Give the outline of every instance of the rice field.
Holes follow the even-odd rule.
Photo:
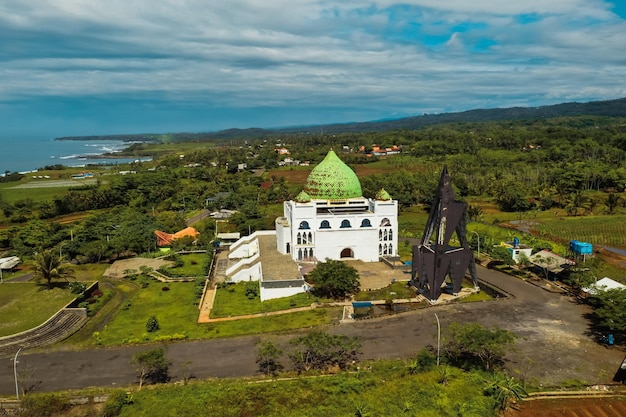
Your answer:
[[[561,217],[553,220],[543,221],[535,227],[542,237],[561,242],[567,243],[571,240],[577,240],[591,243],[595,245],[605,245],[615,247],[626,247],[626,216],[622,215],[602,215],[604,216],[572,217]]]

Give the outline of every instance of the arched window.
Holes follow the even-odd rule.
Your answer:
[[[311,259],[313,259],[314,255],[313,250],[313,248],[310,248],[309,253]]]
[[[302,260],[303,259],[302,250],[303,249],[298,249],[298,260]]]
[[[389,240],[388,239],[388,231],[386,230],[384,230],[383,235],[384,236],[383,239],[385,241]]]
[[[391,255],[393,254],[393,245],[391,244],[389,245],[388,254]]]
[[[301,235],[299,232],[297,235],[297,243],[298,245],[302,244],[302,240]]]
[[[330,224],[328,220],[323,220],[320,225],[320,229],[330,229]]]
[[[388,253],[388,248],[387,244],[384,245],[383,254],[387,255]]]
[[[394,231],[390,230],[389,229],[388,240],[393,240],[392,237],[393,236],[393,232]]]
[[[390,220],[388,218],[384,218],[381,222],[380,227],[390,227],[391,225]]]
[[[351,225],[349,220],[343,220],[340,227],[343,228],[351,228]]]
[[[380,255],[384,254],[382,252],[382,246],[383,245],[379,244],[379,255]]]
[[[299,228],[300,230],[305,229],[310,229],[309,224],[307,221],[302,221],[299,226]]]
[[[383,230],[379,230],[379,241],[381,241],[383,236],[382,231]]]
[[[313,236],[311,232],[309,232],[308,235],[308,243],[311,244],[313,243]]]
[[[361,223],[361,227],[371,227],[371,223],[369,219],[363,219]]]
[[[354,254],[353,250],[349,248],[346,248],[342,250],[340,254],[340,258],[354,258]]]

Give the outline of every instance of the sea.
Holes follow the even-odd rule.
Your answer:
[[[132,143],[115,140],[70,140],[56,141],[51,139],[23,138],[0,138],[0,176],[7,171],[26,173],[35,171],[46,166],[60,164],[71,167],[82,167],[88,164],[103,164],[112,165],[131,162],[137,158],[102,158],[93,159],[89,157],[118,152],[129,146]],[[141,160],[148,161],[149,157]]]

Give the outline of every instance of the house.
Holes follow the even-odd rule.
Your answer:
[[[576,264],[574,261],[560,256],[548,250],[542,250],[529,257],[529,261],[535,266],[553,275],[558,275],[565,269]]]

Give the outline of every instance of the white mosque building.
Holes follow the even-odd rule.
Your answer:
[[[327,259],[340,260],[359,260],[367,262],[378,262],[383,257],[396,257],[398,248],[398,218],[397,201],[392,199],[386,191],[380,190],[374,199],[364,197],[358,176],[331,150],[322,162],[312,170],[303,189],[294,200],[284,202],[284,216],[276,218],[276,231],[258,231],[241,239],[231,246],[228,257],[231,263],[225,272],[226,278],[232,282],[247,281],[260,281],[260,301],[293,295],[308,290],[298,264],[313,263]]]
[[[331,150],[322,162],[312,170],[303,189],[294,200],[284,202],[284,216],[276,219],[276,234],[277,250],[283,254],[290,254],[293,260],[302,261],[356,259],[368,262],[377,262],[382,256],[397,256],[398,228],[397,215],[397,201],[392,199],[384,189],[378,192],[375,199],[363,197],[360,181],[355,173]]]

